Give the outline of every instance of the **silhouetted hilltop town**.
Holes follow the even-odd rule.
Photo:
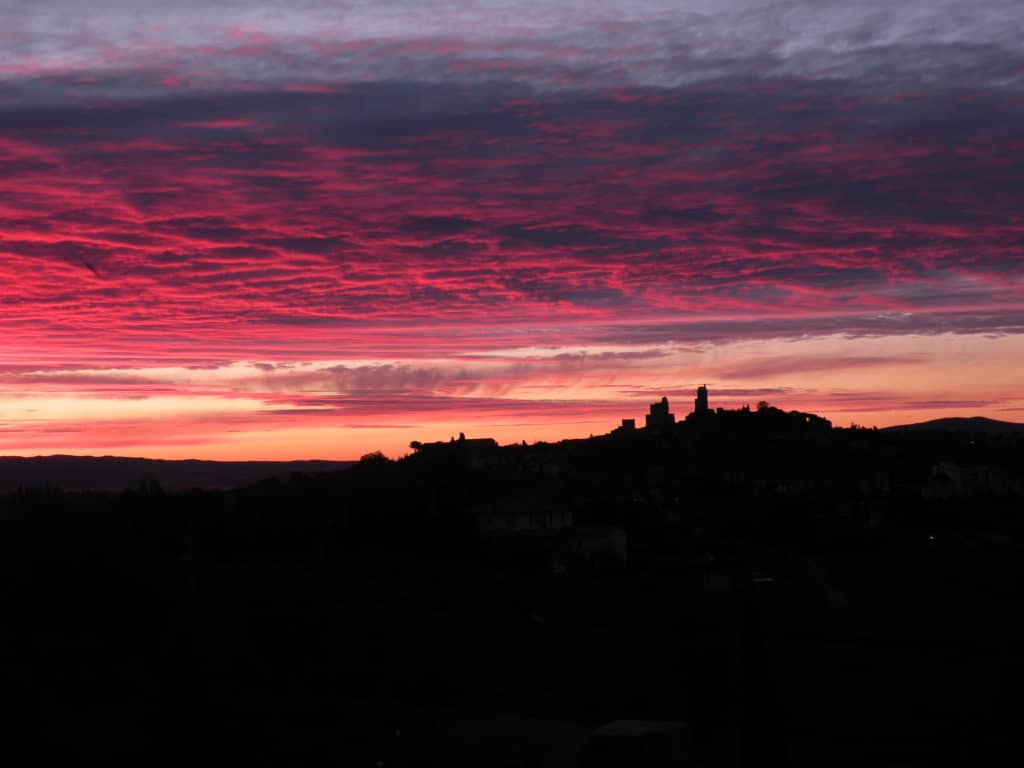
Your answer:
[[[753,413],[748,405],[735,411],[719,408],[712,410],[709,406],[709,395],[706,385],[698,388],[694,402],[694,410],[686,416],[685,422],[677,422],[674,414],[670,410],[668,398],[663,396],[660,401],[652,404],[645,418],[645,429],[650,434],[666,434],[683,425],[691,430],[701,432],[742,429],[757,431],[763,433],[800,433],[832,429],[832,424],[828,419],[812,414],[795,411],[785,412],[762,401]],[[612,431],[612,435],[625,436],[637,432],[636,419],[623,419],[620,426]]]
[[[23,489],[0,496],[0,570],[6,631],[0,639],[10,742],[59,759],[86,756],[178,765],[198,754],[223,762],[412,766],[663,767],[988,764],[1019,752],[1013,696],[1020,686],[1020,587],[1024,580],[1024,439],[1012,433],[946,430],[898,431],[835,427],[819,416],[770,406],[723,410],[701,386],[686,417],[677,420],[667,397],[651,404],[642,428],[630,417],[604,436],[515,446],[459,435],[446,441],[417,443],[398,461],[374,452],[343,472],[297,472],[228,490],[171,491],[150,480],[120,492]]]

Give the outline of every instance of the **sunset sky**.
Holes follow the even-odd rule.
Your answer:
[[[887,425],[960,414],[1024,421],[1024,11],[1019,0],[792,1],[744,0],[444,0],[291,1],[0,0],[0,454],[95,454],[224,459],[356,458],[370,449],[401,456],[410,441],[492,436],[504,443],[601,434],[666,394],[680,418],[691,409],[695,386],[708,384],[712,407],[758,402],[819,413],[839,424]]]

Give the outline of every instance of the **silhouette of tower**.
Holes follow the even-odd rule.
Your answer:
[[[646,417],[646,427],[654,431],[660,431],[670,428],[675,422],[674,414],[669,412],[669,405],[667,397],[663,397],[660,402],[651,404],[650,408],[650,412]]]
[[[708,391],[706,385],[702,385],[697,390],[697,395],[695,401],[694,412],[697,414],[703,414],[709,412],[708,399]]]

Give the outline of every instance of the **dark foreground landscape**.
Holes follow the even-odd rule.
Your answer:
[[[1024,437],[960,425],[925,431],[838,430],[819,418],[770,408],[695,414],[676,425],[654,404],[649,426],[580,441],[501,447],[486,439],[415,445],[397,462],[373,453],[343,472],[295,473],[231,490],[169,490],[150,475],[123,491],[12,490],[0,499],[0,676],[10,748],[26,747],[35,758],[131,760],[147,766],[216,760],[251,765],[454,766],[818,766],[985,765],[1007,751],[1018,757],[1017,701],[1022,679],[1020,595],[1024,580]]]

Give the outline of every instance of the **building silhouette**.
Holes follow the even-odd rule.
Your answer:
[[[697,394],[694,403],[694,412],[697,414],[704,414],[709,412],[707,385],[702,385],[697,390]]]
[[[653,431],[661,431],[669,429],[675,424],[675,416],[669,410],[669,405],[667,397],[663,397],[660,402],[654,403],[650,405],[650,413],[646,415],[646,428]]]

